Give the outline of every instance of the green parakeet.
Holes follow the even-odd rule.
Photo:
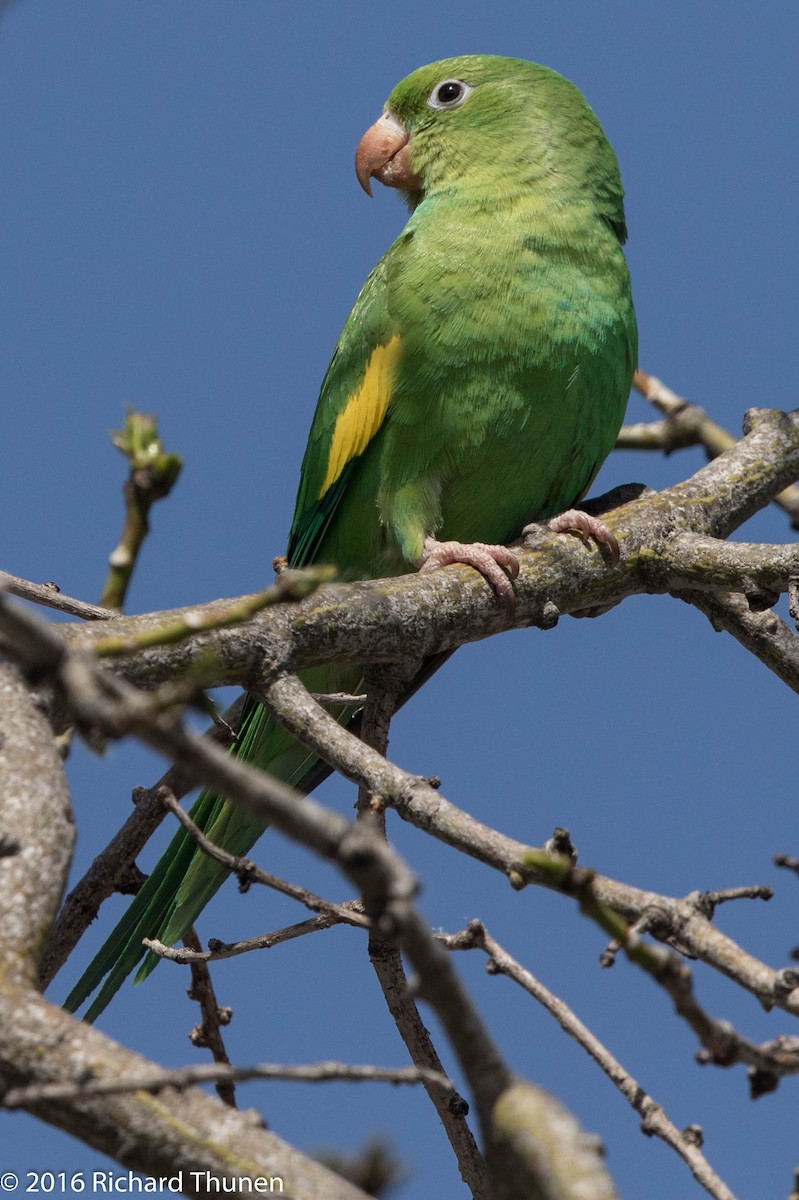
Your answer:
[[[380,577],[462,561],[475,565],[501,597],[511,593],[516,558],[501,545],[517,536],[526,524],[559,515],[583,495],[612,447],[621,424],[636,362],[636,326],[622,244],[626,236],[622,188],[615,154],[582,94],[558,73],[525,60],[479,55],[447,59],[414,71],[395,88],[380,119],[365,134],[356,153],[356,174],[368,192],[372,177],[404,192],[411,214],[403,231],[369,276],[343,329],[321,388],[304,459],[288,549],[290,566],[334,562],[345,579]],[[87,1016],[96,1017],[143,955],[142,936],[174,943],[186,932],[227,875],[181,829],[66,1003],[73,1011],[106,979]],[[329,769],[290,737],[257,702],[247,699],[235,753],[307,793]],[[213,841],[235,854],[245,854],[263,831],[253,819],[206,790],[192,808],[193,819]],[[309,671],[306,683],[317,692],[353,691],[359,683],[357,666]],[[604,539],[600,523],[569,513],[554,526]],[[158,960],[148,953],[137,977],[145,976]],[[340,709],[338,720],[350,720],[353,710]]]

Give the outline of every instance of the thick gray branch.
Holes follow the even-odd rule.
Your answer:
[[[0,654],[0,839],[8,851],[0,860],[0,960],[3,964],[3,977],[17,985],[35,981],[39,955],[61,899],[70,864],[74,839],[73,817],[62,764],[47,718],[37,705],[17,665]]]
[[[43,1100],[28,1106],[30,1112],[108,1155],[127,1168],[153,1176],[183,1176],[183,1195],[201,1198],[209,1195],[205,1185],[193,1186],[191,1172],[208,1172],[216,1178],[281,1177],[288,1195],[316,1200],[365,1200],[365,1194],[262,1127],[259,1115],[252,1111],[237,1112],[194,1087],[182,1092],[87,1095],[69,1102],[64,1099]],[[72,1086],[89,1077],[123,1084],[132,1078],[162,1079],[163,1070],[31,992],[2,986],[0,990],[0,1087],[4,1090],[61,1083]]]
[[[622,546],[622,561],[616,568],[572,537],[542,533],[534,550],[520,550],[515,613],[511,617],[479,576],[468,567],[456,566],[427,574],[325,587],[302,603],[279,605],[258,615],[248,625],[214,629],[174,645],[153,647],[109,663],[111,670],[148,689],[177,677],[191,678],[199,671],[207,686],[235,682],[246,685],[309,665],[333,661],[400,662],[411,648],[422,659],[512,627],[551,626],[559,615],[612,605],[632,594],[681,589],[689,573],[692,587],[747,586],[750,580],[758,593],[780,573],[765,567],[758,548],[740,550],[735,564],[727,551],[703,586],[687,539],[682,560],[675,533],[723,540],[799,473],[799,413],[785,414],[766,411],[750,417],[751,430],[745,438],[686,481],[660,493],[647,493],[604,515]],[[114,621],[115,634],[129,639],[161,627],[168,617],[156,613]],[[65,626],[63,634],[71,646],[96,647],[108,631],[98,622],[90,626]],[[197,608],[204,618],[215,613],[222,619],[240,600],[224,600]],[[792,566],[787,550],[781,557],[781,566]]]

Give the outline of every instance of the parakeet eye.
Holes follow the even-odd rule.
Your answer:
[[[459,107],[466,99],[472,90],[470,86],[462,81],[455,79],[448,79],[435,86],[427,101],[429,107],[438,110],[447,110]]]

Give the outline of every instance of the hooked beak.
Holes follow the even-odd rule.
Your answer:
[[[375,177],[386,186],[409,190],[418,190],[421,180],[411,169],[408,145],[410,137],[408,130],[389,112],[385,112],[364,134],[356,150],[355,167],[357,178],[367,194],[371,196],[371,178]]]

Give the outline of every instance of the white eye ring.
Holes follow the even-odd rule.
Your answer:
[[[472,87],[461,80],[452,78],[444,80],[436,85],[427,100],[428,106],[437,111],[446,111],[460,107],[472,91]]]

